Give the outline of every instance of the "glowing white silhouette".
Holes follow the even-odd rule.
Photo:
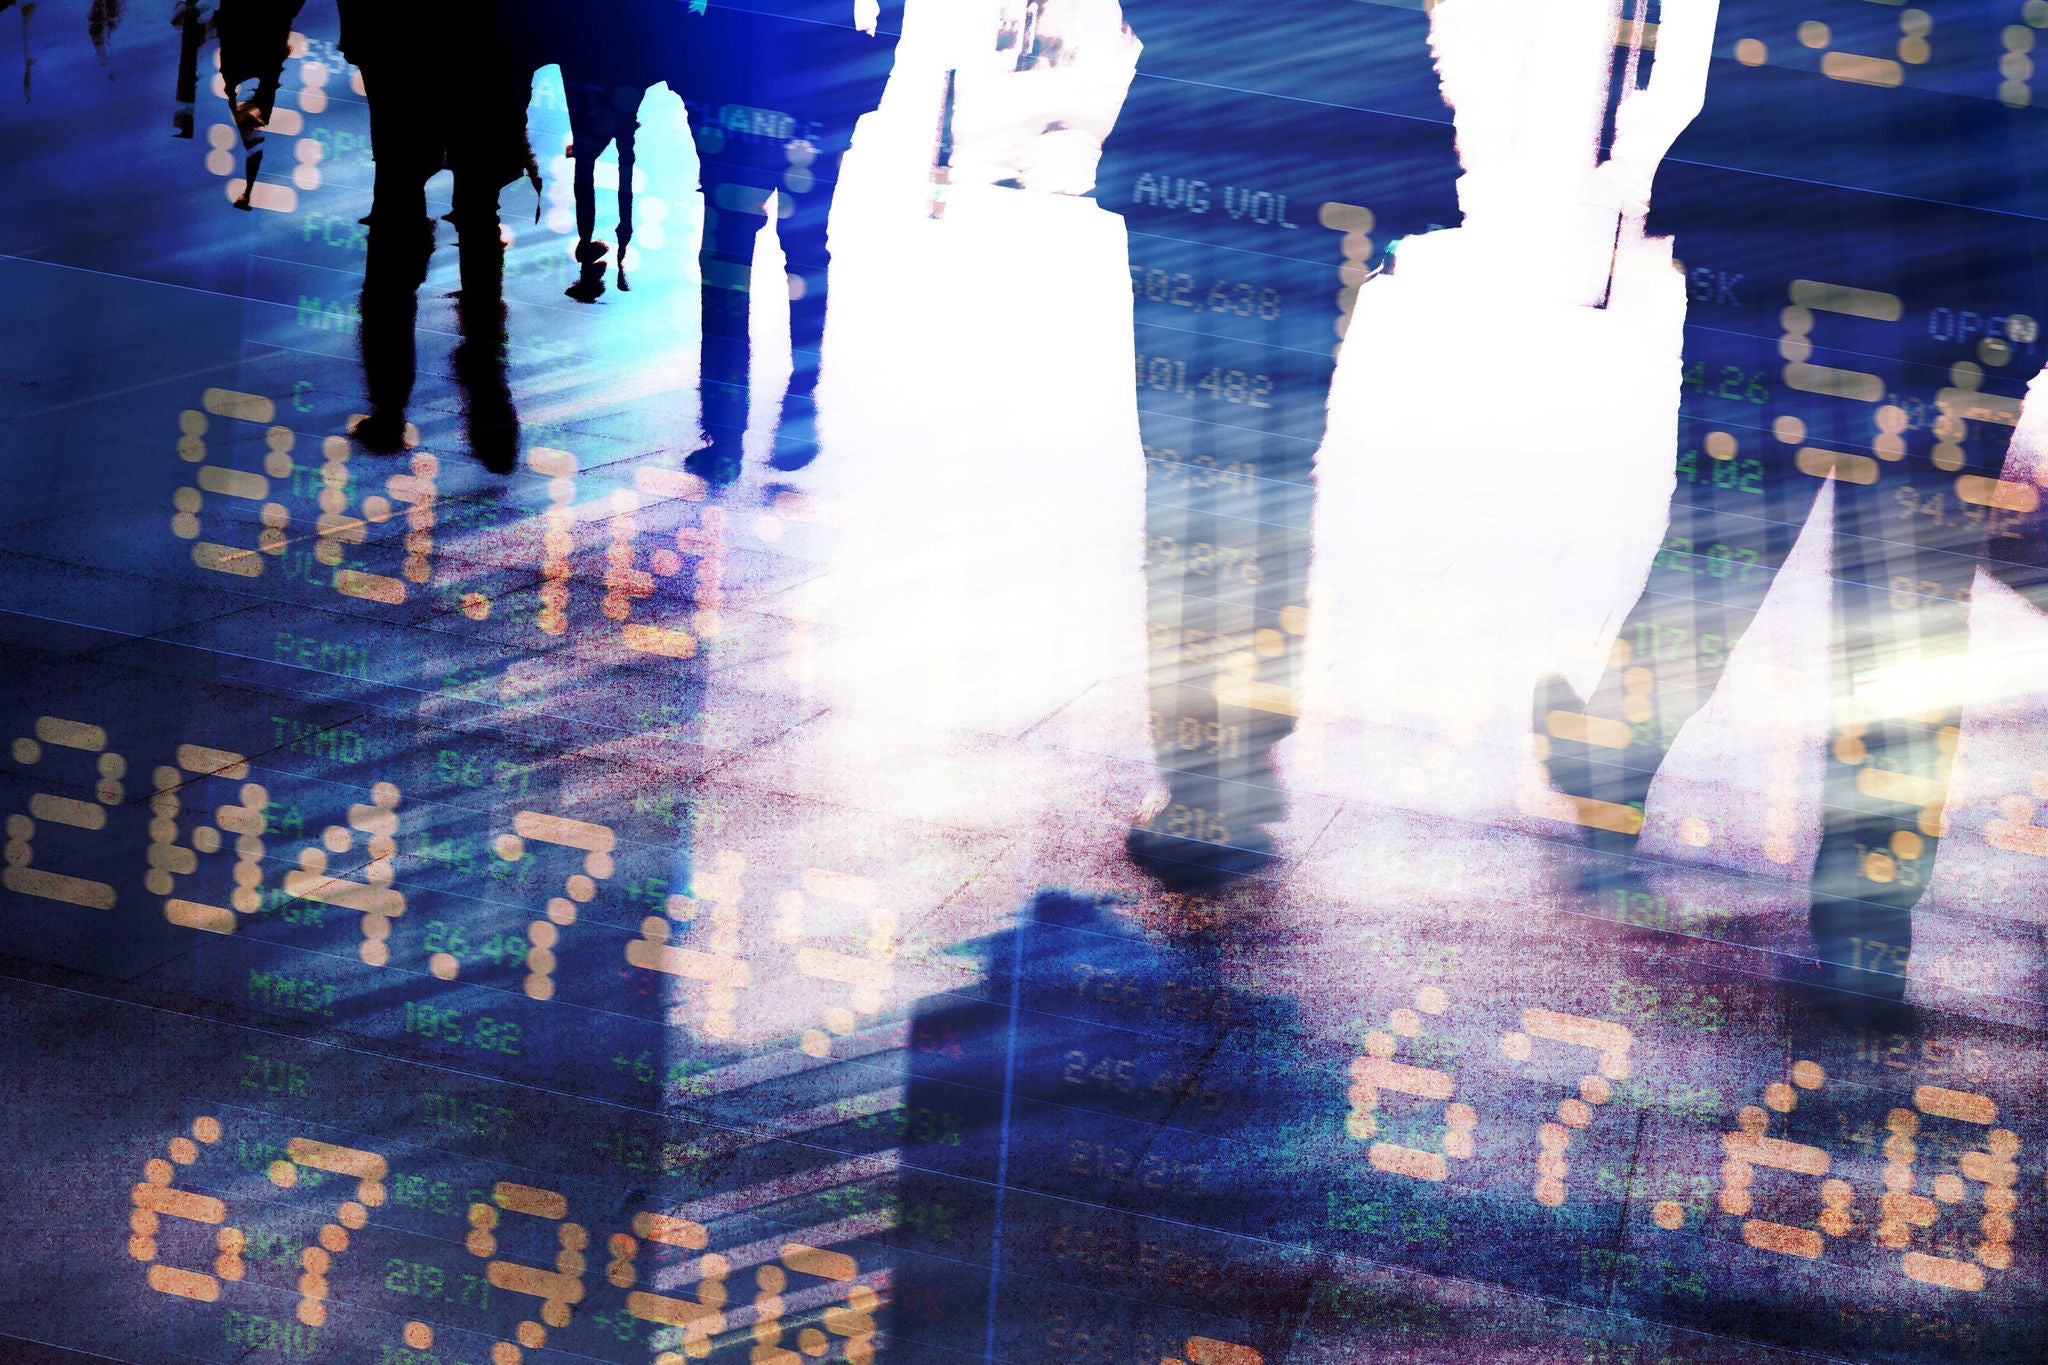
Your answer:
[[[1296,784],[1385,800],[1387,760],[1413,748],[1417,730],[1468,748],[1483,737],[1491,747],[1469,773],[1477,787],[1442,799],[1464,805],[1513,788],[1534,678],[1555,671],[1591,689],[1663,535],[1673,480],[1685,290],[1667,239],[1645,236],[1650,187],[1665,152],[1701,106],[1719,0],[1662,0],[1652,55],[1645,0],[1559,0],[1440,0],[1431,16],[1431,43],[1457,132],[1461,227],[1404,238],[1390,254],[1395,266],[1362,286],[1332,386],[1328,429],[1319,455],[1310,591],[1310,682],[1294,769]],[[1384,751],[1360,743],[1359,721],[1392,724],[1401,732]],[[1616,108],[1610,154],[1603,155],[1603,117]]]

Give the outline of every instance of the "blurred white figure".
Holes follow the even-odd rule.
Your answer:
[[[1113,0],[999,0],[994,7],[997,44],[984,58],[957,68],[943,136],[949,183],[1004,184],[1076,196],[1092,190],[1102,148],[1128,93],[1141,48]]]
[[[751,978],[719,1037],[747,1046],[800,1035],[811,1056],[837,1055],[841,1037],[961,981],[961,963],[932,949],[990,932],[1046,885],[1099,886],[1154,779],[1147,733],[1143,467],[1129,367],[1133,347],[1124,224],[1088,199],[984,183],[951,185],[943,219],[933,217],[933,169],[945,73],[998,59],[999,11],[955,0],[911,0],[882,105],[859,122],[832,205],[832,281],[818,392],[820,458],[792,474],[748,464],[722,506],[725,544],[705,707],[734,756],[711,779],[730,811],[720,831],[693,848],[694,896],[727,902],[696,919],[677,941],[688,950],[744,960]],[[755,378],[772,384],[787,334],[773,314],[780,252],[765,243],[754,259]],[[673,1008],[685,1023],[731,1007],[733,989],[692,979]],[[1057,102],[1021,112],[1016,146],[1063,120]],[[1076,118],[1113,118],[1091,90]],[[1087,0],[1119,32],[1116,0]]]
[[[833,800],[1007,839],[1044,836],[1100,856],[1118,848],[1152,779],[1147,730],[1143,465],[1128,372],[1133,345],[1123,222],[1075,193],[1092,185],[1095,156],[1127,89],[1134,52],[1115,0],[1049,0],[1030,9],[1035,41],[997,6],[973,7],[985,23],[965,27],[959,8],[911,5],[889,93],[856,134],[833,211],[834,275],[819,394],[823,454],[813,467],[784,477],[826,523],[795,538],[813,546],[817,572],[766,603],[777,684],[823,710],[784,747],[782,778]],[[974,136],[958,141],[979,184],[956,175],[941,220],[931,215],[931,170],[944,70],[964,72],[958,90],[979,89],[989,67],[1007,65],[1011,79],[1046,75],[1028,94],[978,102]],[[1036,41],[1044,64],[1023,69],[1012,47]]]
[[[1536,678],[1553,671],[1590,690],[1660,545],[1672,490],[1686,290],[1668,239],[1644,236],[1652,178],[1673,141],[1701,108],[1718,0],[1661,0],[1653,60],[1644,43],[1645,0],[1505,0],[1440,0],[1431,16],[1431,43],[1457,132],[1463,226],[1400,240],[1392,269],[1362,284],[1333,383],[1326,436],[1317,458],[1308,690],[1290,764],[1295,787],[1383,801],[1390,790],[1429,805],[1508,809]],[[1481,749],[1464,768],[1467,790],[1430,792],[1384,769],[1414,756],[1419,736]],[[1395,726],[1391,754],[1374,754],[1362,726]],[[1602,159],[1603,119],[1614,85],[1621,89],[1609,155]]]
[[[1079,197],[1091,191],[1104,140],[1112,130],[1135,73],[1141,45],[1125,24],[1117,0],[908,0],[895,68],[880,110],[864,119],[855,148],[873,172],[869,193],[921,198],[932,217],[942,216],[950,186],[1006,186]]]

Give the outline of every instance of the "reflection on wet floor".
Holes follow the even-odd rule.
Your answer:
[[[1635,858],[1583,847],[1543,815],[1515,646],[1432,568],[1433,527],[1401,507],[1370,528],[1390,657],[1433,662],[1364,679],[1340,713],[1303,702],[1308,463],[1319,396],[1201,465],[1130,401],[1131,270],[1168,277],[1138,315],[1157,337],[1183,262],[1094,203],[998,190],[903,194],[886,139],[853,157],[839,205],[816,464],[769,470],[765,429],[730,483],[688,468],[696,434],[693,157],[676,100],[643,110],[633,289],[571,304],[565,158],[544,155],[543,223],[507,211],[505,379],[523,436],[509,475],[469,459],[477,384],[458,352],[454,252],[438,250],[423,289],[412,449],[384,458],[352,445],[363,113],[317,34],[294,55],[284,92],[326,151],[293,208],[178,229],[117,278],[94,232],[0,260],[0,289],[52,327],[7,349],[20,380],[0,401],[11,450],[0,521],[10,681],[4,1017],[17,1155],[48,1192],[0,1215],[40,1277],[10,1279],[0,1331],[114,1359],[652,1360],[1120,1361],[2035,1359],[2041,1354],[2042,954],[2040,688],[2017,687],[1968,716],[1903,1006],[1822,986],[1797,869],[1818,845],[1827,611],[1818,521],[1707,713],[1665,760]],[[1986,666],[2039,650],[2041,624],[1989,586],[1971,618]],[[1461,565],[1471,581],[1523,579],[1486,610],[1513,617],[1545,589],[1502,542]],[[209,183],[184,162],[102,191],[127,204]],[[1277,310],[1340,282],[1289,257]],[[567,121],[542,82],[533,141],[551,153]],[[1347,241],[1371,215],[1333,197],[1319,229]],[[1228,880],[1173,839],[1252,854]],[[753,296],[774,300],[782,263],[764,242]],[[1289,334],[1302,375],[1326,374],[1322,351]]]

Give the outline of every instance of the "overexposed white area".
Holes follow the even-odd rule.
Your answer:
[[[1685,300],[1669,242],[1642,234],[1656,164],[1699,107],[1715,5],[1662,5],[1649,86],[1620,100],[1613,158],[1595,166],[1597,125],[1608,82],[1634,76],[1626,14],[1604,0],[1530,7],[1502,0],[1443,0],[1433,11],[1432,40],[1458,131],[1462,227],[1400,242],[1394,270],[1362,286],[1332,389],[1329,430],[1319,456],[1310,588],[1310,681],[1287,765],[1301,818],[1289,844],[1320,864],[1293,884],[1334,893],[1370,869],[1371,820],[1325,824],[1331,798],[1357,809],[1390,802],[1487,825],[1542,829],[1551,794],[1527,747],[1533,684],[1553,670],[1590,693],[1667,528]],[[2048,802],[2048,625],[1981,571],[1966,655],[1906,648],[1855,684],[1855,714],[1913,717],[1959,705],[1967,709],[1935,881],[1916,918],[1914,993],[2039,997],[2048,876],[2040,808]],[[1664,878],[1673,903],[1700,895],[1767,921],[1742,932],[1758,942],[1806,952],[1803,879],[1820,842],[1826,745],[1843,702],[1830,696],[1832,488],[1826,489],[1709,705],[1681,733],[1650,792],[1642,851],[1663,860],[1737,869],[1764,878],[1754,892]],[[2006,478],[2033,488],[2048,452],[2048,394],[2035,382]],[[1713,830],[1710,842],[1681,837],[1685,822]]]
[[[933,755],[904,798],[923,819],[1008,828],[1046,808],[1100,809],[1101,756],[1144,767],[1144,476],[1128,374],[1131,328],[1121,223],[1088,202],[993,189],[959,194],[943,220],[894,213],[848,186],[834,217],[837,255],[819,400],[824,453],[814,467],[783,480],[818,502],[820,571],[774,605],[804,627],[801,652],[784,660],[789,680],[828,714],[831,778],[873,790],[913,753]],[[1136,807],[1129,791],[1100,833],[1114,847]],[[1025,737],[1029,746],[1002,746],[1026,767],[1005,773],[983,741]]]
[[[1391,270],[1362,285],[1333,382],[1326,436],[1317,458],[1305,724],[1292,769],[1297,787],[1349,800],[1387,789],[1370,729],[1386,726],[1491,756],[1470,772],[1493,793],[1465,792],[1499,812],[1513,786],[1536,679],[1555,671],[1590,693],[1663,536],[1672,486],[1686,293],[1668,239],[1643,235],[1654,165],[1701,101],[1716,0],[1667,4],[1649,87],[1637,90],[1638,57],[1616,0],[1568,0],[1535,8],[1498,0],[1443,0],[1431,14],[1431,43],[1458,132],[1462,226],[1401,240]],[[1624,82],[1613,159],[1600,158],[1602,119],[1611,82]]]
[[[1098,148],[1055,135],[1035,160],[1064,89],[1104,131],[1103,91],[1122,99],[1117,79],[1041,83],[1017,105],[1016,135],[983,143],[1005,150],[972,179],[954,175],[939,198],[933,176],[944,69],[985,60],[997,30],[962,24],[958,8],[913,4],[883,107],[863,120],[844,165],[831,223],[833,262],[818,400],[821,455],[800,472],[764,468],[765,434],[727,503],[734,545],[718,642],[706,657],[708,711],[786,708],[795,725],[718,769],[714,780],[753,812],[723,837],[750,884],[791,887],[780,920],[742,922],[738,948],[759,963],[774,960],[773,938],[855,955],[886,938],[888,959],[847,971],[864,983],[850,993],[801,955],[795,977],[756,985],[738,1026],[745,1042],[818,1026],[821,1002],[839,1000],[838,1029],[956,981],[926,950],[998,927],[1042,885],[1083,884],[1110,867],[1155,780],[1147,737],[1143,465],[1129,365],[1134,340],[1123,221],[1073,193],[995,186],[1029,160],[1066,189],[1091,181]],[[760,383],[788,365],[778,294],[780,254],[764,236],[754,272],[757,413],[768,409]],[[872,904],[831,899],[855,885]],[[719,931],[704,925],[686,941],[710,944]],[[710,868],[722,852],[707,845],[694,856]]]
[[[789,680],[826,713],[815,726],[824,770],[874,791],[890,768],[917,775],[894,805],[941,822],[1009,828],[1053,810],[1099,823],[1106,848],[1119,842],[1136,805],[1128,774],[1105,793],[1103,758],[1141,772],[1145,764],[1143,470],[1127,370],[1132,338],[1122,221],[1085,198],[955,180],[940,205],[933,197],[933,63],[990,67],[953,10],[913,9],[883,108],[864,119],[845,163],[832,221],[834,260],[819,397],[822,458],[782,480],[818,507],[821,569],[774,607],[802,625],[800,650],[783,661]],[[1013,147],[1045,136],[1070,101],[1076,120],[1107,133],[1130,76],[1116,4],[1068,2],[1072,21],[1110,51],[1107,82],[1093,63],[1068,61],[1011,77],[1079,75],[1012,102]],[[1005,15],[989,5],[979,43],[992,50]]]
[[[721,633],[705,652],[707,714],[770,719],[709,781],[735,816],[692,848],[693,867],[745,911],[690,926],[678,942],[741,954],[755,966],[737,1041],[857,1026],[951,980],[935,949],[998,925],[1043,885],[1138,886],[1120,848],[1133,813],[1157,788],[1146,738],[1144,476],[1128,359],[1133,349],[1125,231],[1120,218],[1068,193],[1100,148],[1045,126],[1061,98],[1095,121],[1133,52],[1100,6],[1076,23],[1072,80],[1031,81],[994,47],[1004,8],[913,0],[890,89],[848,156],[832,226],[834,264],[819,402],[823,455],[804,471],[766,470],[767,431],[731,494]],[[1318,468],[1308,638],[1312,667],[1301,733],[1285,747],[1295,823],[1284,845],[1351,872],[1293,885],[1354,906],[1389,866],[1444,868],[1444,889],[1470,884],[1502,825],[1530,828],[1529,698],[1538,675],[1555,669],[1590,691],[1662,538],[1672,483],[1685,296],[1669,242],[1642,235],[1651,172],[1688,114],[1687,19],[1712,34],[1712,5],[1668,6],[1657,57],[1671,81],[1623,103],[1624,146],[1596,166],[1597,77],[1620,79],[1612,9],[1599,0],[1537,42],[1514,4],[1445,0],[1436,12],[1446,91],[1457,90],[1466,225],[1402,242],[1396,269],[1363,286],[1339,364]],[[1830,497],[1826,493],[1712,703],[1684,733],[1653,787],[1645,851],[1798,880],[1817,845],[1828,706]],[[1986,824],[2048,806],[2048,674],[2037,667],[2048,629],[2000,589],[1983,588],[1966,682],[1975,687],[1939,873],[1918,951],[1930,977],[1972,989],[2020,989],[2019,949],[1960,916],[2039,923],[2043,860],[1987,843]],[[649,282],[694,278],[695,200],[662,190],[693,160],[671,97],[654,96],[641,142],[643,268]],[[768,411],[788,364],[780,253],[768,228],[755,262],[756,412]],[[989,98],[957,123],[948,185],[933,178],[946,73],[979,64]],[[1708,813],[1723,835],[1697,850],[1654,814],[1661,808]],[[687,288],[664,299],[672,337],[694,338],[696,302]],[[1450,815],[1426,848],[1389,805]],[[801,952],[876,953],[835,979]],[[1557,208],[1576,236],[1521,231]],[[1789,864],[1761,856],[1771,837],[1793,840]],[[670,199],[658,235],[645,222],[654,195]],[[1788,885],[1786,944],[1804,904]],[[623,320],[647,295],[608,298]],[[682,353],[672,382],[694,382]]]
[[[1913,988],[1921,997],[1948,1002],[1967,992],[2038,1001],[2048,992],[2048,689],[2048,623],[2021,596],[1979,569],[1970,606],[1970,645],[1961,670],[1942,681],[1957,688],[1967,710],[1947,805],[1948,829],[1927,901],[1916,915]],[[2031,380],[2003,473],[2015,500],[2048,498],[2048,370]],[[1924,689],[1925,683],[1910,681],[1899,690],[1904,698]],[[2039,1008],[2006,1016],[2042,1020]]]

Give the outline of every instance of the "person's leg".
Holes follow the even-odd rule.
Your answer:
[[[224,62],[221,73],[225,101],[244,152],[243,187],[241,193],[233,202],[238,209],[249,210],[253,207],[253,190],[263,159],[264,131],[262,122],[257,118],[258,106],[254,100],[244,102],[240,98],[240,88],[247,78],[239,68]]]
[[[416,213],[409,216],[400,208],[372,224],[368,238],[365,276],[360,302],[359,339],[369,411],[350,433],[368,449],[389,453],[402,448],[406,409],[416,380],[415,328],[418,288],[423,281],[433,244],[433,226],[425,217],[423,181]]]
[[[405,412],[416,379],[415,328],[418,288],[423,282],[433,247],[434,226],[427,213],[425,187],[431,157],[419,121],[431,113],[409,99],[403,80],[384,80],[365,69],[375,167],[359,334],[369,411],[350,433],[368,449],[388,453],[402,448]]]
[[[708,116],[712,111],[693,104],[689,109],[700,152],[701,181],[705,203],[699,261],[701,296],[700,424],[708,444],[691,457],[693,469],[714,481],[728,481],[738,475],[747,420],[752,365],[748,336],[750,279],[757,235],[765,220],[763,209],[773,198],[773,181],[748,161],[752,149],[738,136],[730,137]]]
[[[629,288],[625,271],[625,256],[633,235],[633,182],[636,166],[637,111],[644,91],[621,86],[614,94],[618,159],[618,209],[616,273],[618,286],[623,292]]]
[[[263,71],[259,73],[253,95],[249,103],[254,119],[260,126],[267,127],[273,115],[282,77],[282,60],[275,66],[266,65]]]
[[[777,232],[785,255],[790,297],[789,311],[792,372],[781,404],[771,465],[777,469],[792,470],[807,466],[817,455],[815,394],[819,376],[830,270],[828,225],[840,159],[837,154],[820,153],[805,143],[792,143],[783,153],[790,162],[776,193],[791,206],[787,215],[778,219]]]
[[[208,25],[197,0],[179,0],[173,21],[180,31],[180,52],[175,91],[177,109],[174,115],[174,135],[188,140],[194,136],[194,109],[197,87],[198,58],[206,37]]]
[[[519,428],[506,374],[506,315],[503,297],[505,252],[499,200],[503,188],[527,174],[533,158],[526,136],[526,115],[531,97],[530,77],[506,52],[485,49],[470,80],[467,105],[451,120],[448,160],[453,179],[450,216],[457,230],[460,280],[457,313],[462,338],[453,355],[456,378],[463,391],[467,432],[475,458],[494,472],[509,473],[517,464]]]
[[[1814,872],[1810,926],[1816,954],[1828,984],[1859,993],[1893,999],[1902,998],[1912,942],[1912,910],[1925,892],[1933,869],[1961,719],[1959,710],[1866,720],[1841,718],[1830,749],[1823,839]]]
[[[828,226],[844,159],[859,119],[879,106],[893,64],[894,40],[842,30],[790,29],[780,34],[779,67],[769,78],[778,96],[772,107],[793,110],[804,133],[764,148],[763,162],[785,206],[777,225],[789,279],[792,370],[779,413],[772,466],[784,470],[807,466],[818,454],[815,393],[819,378],[831,266]]]
[[[1953,499],[1953,473],[1911,458],[1884,466],[1869,486],[1841,484],[1837,495],[1833,657],[1836,668],[1834,732],[1830,739],[1823,841],[1814,872],[1811,930],[1825,981],[1841,988],[1887,999],[1902,998],[1912,939],[1912,912],[1931,879],[1962,720],[1957,686],[1968,647],[1968,608],[1982,531]]]
[[[564,291],[566,295],[581,302],[593,302],[604,293],[604,271],[605,245],[594,238],[596,214],[595,166],[609,136],[599,128],[599,110],[595,107],[601,92],[586,81],[565,82],[571,129],[571,148],[577,241],[575,256],[580,268],[578,279]]]
[[[499,212],[499,197],[502,186],[492,174],[481,170],[469,172],[457,168],[451,196],[451,216],[458,234],[458,254],[461,288],[466,298],[474,289],[481,298],[501,298],[504,255]]]
[[[1621,873],[1643,829],[1645,797],[1663,760],[1682,728],[1710,699],[1730,655],[1752,623],[1811,509],[1822,482],[1798,471],[1792,449],[1763,437],[1688,428],[1669,523],[1643,592],[1622,626],[1607,667],[1591,698],[1580,699],[1560,677],[1540,684],[1531,719],[1552,785],[1570,800],[1569,821],[1604,859],[1588,878],[1588,889],[1603,890],[1609,876]]]
[[[466,429],[472,453],[488,470],[506,475],[516,469],[520,429],[507,374],[507,315],[503,295],[502,252],[471,252],[464,248],[462,292],[456,306],[461,338],[452,355],[454,373],[463,395]],[[496,194],[491,194],[491,207],[495,219]]]
[[[500,191],[525,175],[532,156],[526,137],[526,116],[531,97],[530,74],[522,73],[507,54],[486,48],[476,56],[477,67],[457,89],[461,101],[449,121],[447,162],[453,178],[450,218],[457,228],[460,271],[465,296],[474,288],[482,298],[501,296],[505,246],[499,208]]]

